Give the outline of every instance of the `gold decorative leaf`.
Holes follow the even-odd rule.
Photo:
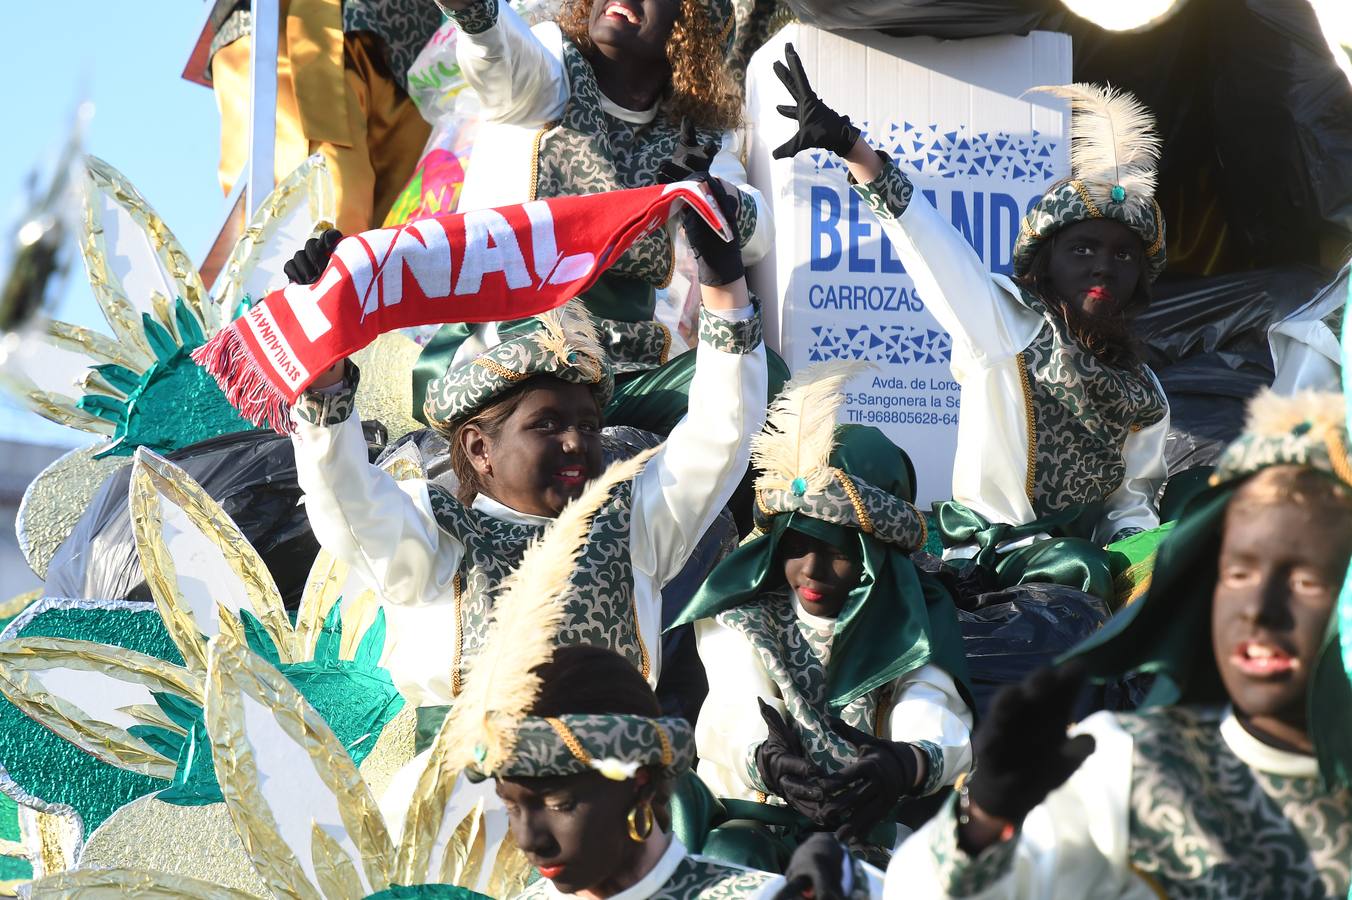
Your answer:
[[[145,448],[138,448],[133,465],[129,502],[137,548],[146,580],[167,628],[191,668],[199,671],[206,666],[201,640],[202,628],[180,587],[174,561],[163,536],[164,501],[182,510],[191,524],[219,553],[242,587],[249,609],[260,621],[278,650],[282,662],[294,661],[294,633],[278,590],[260,556],[225,512],[187,473]],[[237,616],[217,599],[220,630],[242,639],[242,632]]]
[[[245,715],[245,696],[269,710],[281,732],[306,752],[318,777],[332,793],[347,836],[360,855],[361,868],[372,892],[385,889],[391,882],[394,848],[372,793],[324,720],[279,672],[227,636],[221,634],[210,641],[206,719],[218,781],[241,838],[257,870],[274,892],[305,898],[320,896],[293,849],[287,846],[262,788],[267,777],[286,777],[286,773],[260,773]]]
[[[86,160],[85,223],[81,246],[92,290],[116,337],[145,354],[148,362],[153,353],[143,332],[138,305],[126,293],[112,268],[104,233],[102,203],[98,195],[105,196],[125,212],[138,227],[166,273],[176,294],[204,327],[207,321],[205,311],[206,291],[196,267],[170,230],[126,177],[111,165],[91,155]],[[171,313],[166,320],[157,315],[156,319],[172,333],[176,331]]]
[[[71,702],[48,691],[37,672],[64,669],[98,673],[110,679],[138,685],[152,691],[171,693],[200,703],[204,701],[202,681],[184,668],[145,654],[86,641],[58,638],[32,637],[0,642],[0,691],[25,714],[69,742],[109,764],[161,779],[173,779],[175,764],[120,727],[97,720]]]
[[[191,900],[258,900],[255,895],[185,876],[171,876],[164,873],[121,869],[90,869],[65,872],[33,882],[30,896],[36,900],[140,900],[175,900],[182,897]]]
[[[312,862],[316,880],[326,900],[362,900],[364,893],[360,888],[360,878],[351,860],[336,841],[317,823],[313,823],[311,838]]]
[[[311,234],[316,236],[331,227],[336,217],[332,181],[323,157],[316,154],[305,161],[279,184],[262,202],[233,248],[221,271],[210,305],[211,326],[213,330],[225,322],[245,296],[246,286],[269,246],[277,239],[278,233],[291,217],[299,213],[305,214],[311,226]],[[289,255],[300,247],[283,248]]]

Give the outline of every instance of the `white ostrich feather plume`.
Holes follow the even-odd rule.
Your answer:
[[[769,408],[765,428],[752,438],[751,453],[753,464],[763,472],[756,482],[759,489],[792,491],[795,479],[801,479],[808,493],[820,491],[830,483],[829,458],[837,443],[836,432],[839,411],[845,399],[843,388],[853,378],[875,367],[871,363],[852,361],[826,361],[806,367],[786,384]]]
[[[1150,206],[1154,196],[1158,164],[1162,145],[1153,115],[1132,93],[1110,87],[1084,83],[1075,83],[1061,86],[1044,86],[1031,89],[1069,100],[1071,107],[1071,165],[1073,176],[1094,189],[1095,194],[1106,194],[1117,184],[1125,190],[1125,203]]]

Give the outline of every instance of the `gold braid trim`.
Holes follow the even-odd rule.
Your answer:
[[[664,768],[670,767],[674,759],[674,753],[668,736],[663,727],[655,720],[651,720],[654,729],[661,745],[661,763]]]
[[[1022,218],[1020,224],[1020,229],[1022,234],[1029,239],[1035,241],[1040,241],[1043,237],[1042,233],[1034,230],[1028,222],[1031,217],[1031,213]]]
[[[543,138],[547,131],[551,130],[559,125],[561,120],[547,123],[536,132],[533,139],[529,188],[529,199],[534,200],[538,199],[539,176],[540,172],[539,159],[540,149]]]
[[[1330,427],[1325,431],[1325,444],[1334,474],[1345,483],[1352,485],[1352,462],[1349,462],[1347,446],[1340,428]]]
[[[920,524],[921,532],[919,543],[916,549],[924,548],[928,541],[928,522],[924,514],[913,504],[908,504],[918,519]]]
[[[735,24],[735,11],[730,11],[728,16],[720,33],[719,38],[720,43],[726,42]]]
[[[1070,183],[1087,207],[1089,214],[1091,218],[1103,218],[1103,213],[1090,195],[1087,189],[1079,179],[1074,179]]]
[[[862,498],[859,493],[851,478],[839,469],[833,467],[831,471],[847,495],[854,509],[860,524],[860,528],[865,534],[874,534],[874,525]]]
[[[463,683],[461,671],[462,659],[464,624],[462,616],[463,597],[461,572],[457,571],[453,578],[454,614],[456,625],[456,636],[453,651],[452,676],[452,697],[458,696],[463,688]]]
[[[635,637],[638,643],[641,656],[640,672],[645,681],[649,679],[651,671],[650,656],[641,632],[636,601],[631,597],[631,611]]]
[[[1027,453],[1025,491],[1031,504],[1034,498],[1036,478],[1037,454],[1036,413],[1033,400],[1030,377],[1028,371],[1028,360],[1025,352],[1020,352],[1016,357],[1022,391],[1024,397],[1026,428],[1028,435],[1028,449]]]
[[[670,329],[661,323],[657,323],[660,330],[663,336],[663,345],[659,355],[659,361],[661,365],[665,365],[669,360],[669,355],[672,341]]]
[[[767,518],[772,518],[778,513],[770,508],[764,499],[762,490],[755,490],[755,497],[758,510]]]
[[[1152,201],[1155,217],[1157,233],[1154,242],[1146,250],[1147,257],[1154,257],[1159,253],[1163,246],[1165,230],[1164,232],[1163,219],[1162,211],[1157,201],[1152,196]]]
[[[574,758],[585,765],[592,766],[593,758],[580,743],[576,736],[560,718],[548,717],[544,720],[553,728]]]
[[[514,372],[496,361],[481,355],[473,360],[473,364],[477,365],[510,382],[519,382],[531,377],[531,373]]]

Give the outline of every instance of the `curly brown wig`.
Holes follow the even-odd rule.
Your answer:
[[[681,0],[681,8],[666,46],[666,53],[672,74],[667,91],[661,102],[661,111],[673,121],[689,118],[698,128],[721,131],[736,127],[742,120],[742,94],[726,66],[722,33],[715,28],[701,0]],[[589,58],[596,50],[588,34],[593,0],[566,0],[556,20],[565,36]]]

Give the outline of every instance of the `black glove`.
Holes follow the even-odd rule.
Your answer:
[[[777,112],[798,122],[798,131],[792,138],[772,151],[775,159],[791,158],[806,148],[822,148],[844,157],[853,147],[860,135],[860,131],[852,125],[848,117],[839,114],[822,102],[812,89],[795,49],[790,43],[785,50],[785,61],[774,63],[774,71],[794,100],[794,104],[777,106]]]
[[[706,223],[700,215],[688,205],[682,210],[681,221],[688,242],[698,262],[699,280],[702,285],[717,286],[735,282],[744,275],[744,267],[735,229],[738,200],[729,195],[719,179],[704,173],[698,173],[691,179],[707,184],[725,218],[734,229],[733,240],[726,241]]]
[[[823,808],[827,800],[822,784],[826,777],[823,771],[805,758],[805,754],[796,732],[785,723],[777,711],[758,698],[761,715],[768,728],[767,738],[757,747],[755,761],[763,782],[770,792],[784,799],[789,806],[815,823],[823,824]]]
[[[290,283],[311,284],[316,282],[326,267],[337,243],[343,238],[342,233],[335,229],[328,229],[318,237],[307,240],[304,248],[296,252],[290,261],[282,267]]]
[[[831,729],[859,748],[859,756],[856,762],[846,766],[827,780],[826,789],[831,798],[828,813],[837,813],[844,823],[845,837],[862,839],[875,826],[886,819],[901,798],[910,794],[914,789],[919,767],[914,751],[909,743],[890,741],[878,738],[850,726],[837,717],[830,717]]]
[[[719,150],[719,145],[715,140],[700,146],[693,122],[688,118],[682,120],[679,143],[671,159],[662,163],[658,170],[657,181],[663,184],[686,180],[696,174],[709,172],[714,158]]]
[[[815,900],[844,900],[847,892],[843,883],[847,866],[851,865],[846,848],[836,837],[826,833],[817,833],[808,838],[793,853],[784,873],[784,884],[776,894],[774,900],[801,900],[806,897]]]
[[[1016,685],[1005,686],[995,697],[984,720],[978,726],[972,740],[976,766],[968,787],[970,801],[990,815],[1019,825],[1027,814],[1072,775],[1096,747],[1091,735],[1067,736],[1072,709],[1085,679],[1083,664],[1069,663],[1059,668],[1041,668]]]

